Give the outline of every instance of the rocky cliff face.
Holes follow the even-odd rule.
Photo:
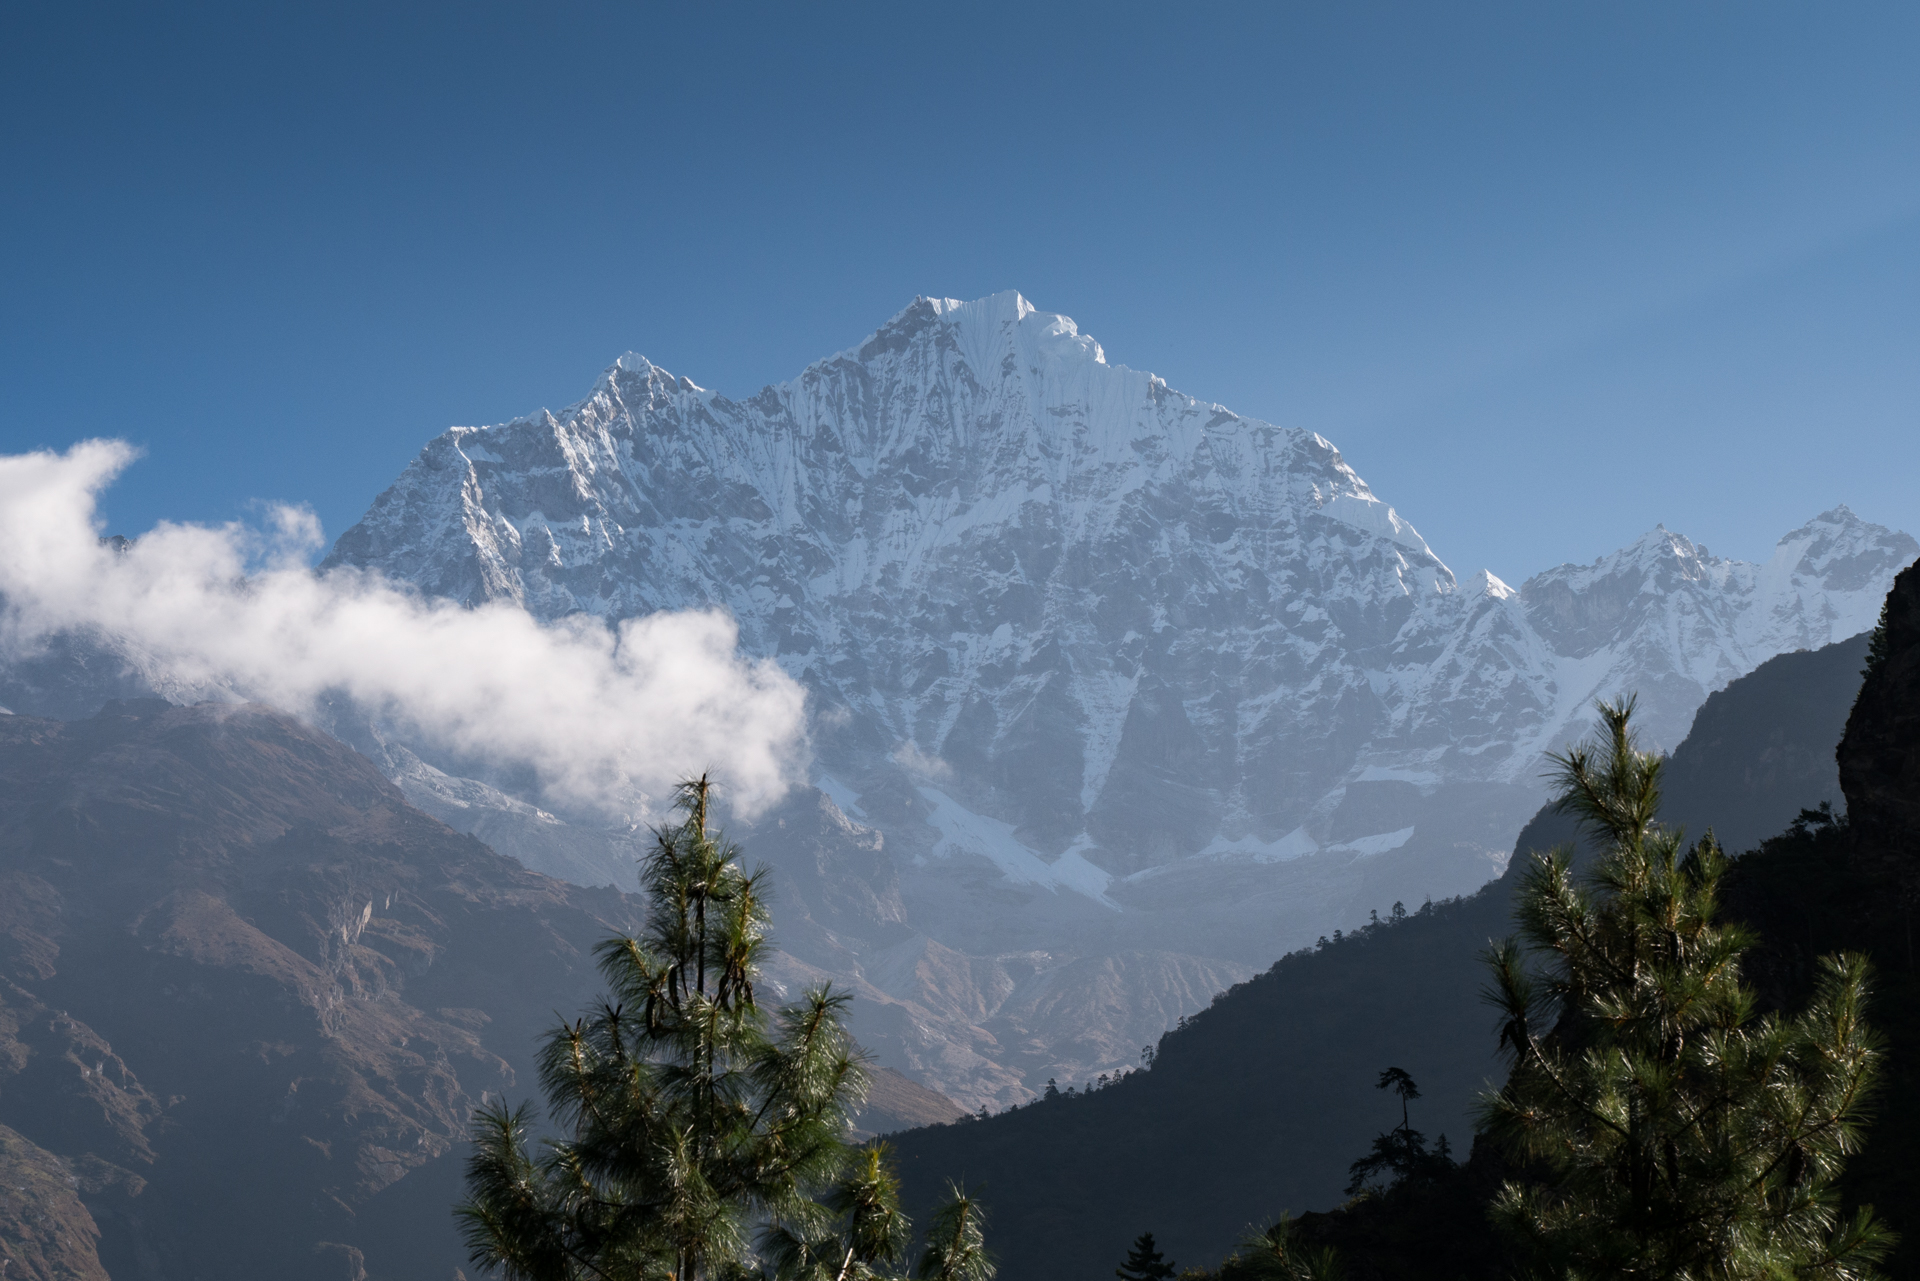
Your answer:
[[[1920,565],[1901,572],[1885,602],[1884,627],[1838,751],[1841,785],[1845,793],[1853,838],[1861,857],[1894,874],[1911,889],[1920,888]]]

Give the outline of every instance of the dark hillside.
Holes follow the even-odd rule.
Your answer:
[[[1874,1114],[1862,1152],[1850,1161],[1842,1186],[1850,1205],[1871,1204],[1905,1240],[1885,1272],[1900,1281],[1920,1276],[1920,1171],[1912,1157],[1920,1138],[1920,975],[1915,969],[1912,934],[1914,899],[1911,889],[1876,865],[1878,849],[1861,850],[1846,826],[1799,825],[1739,860],[1728,880],[1727,911],[1757,929],[1762,945],[1746,966],[1746,979],[1756,987],[1764,1008],[1797,1010],[1812,992],[1816,958],[1844,950],[1864,953],[1875,961],[1872,1022],[1888,1048]]]
[[[1920,1144],[1920,960],[1916,959],[1915,916],[1920,904],[1920,565],[1902,572],[1888,598],[1883,656],[1871,664],[1836,753],[1847,821],[1843,824],[1799,823],[1734,866],[1727,909],[1757,927],[1764,944],[1748,975],[1768,1005],[1796,1007],[1810,991],[1814,958],[1838,950],[1864,951],[1876,964],[1873,1024],[1889,1041],[1876,1115],[1863,1152],[1849,1166],[1845,1185],[1851,1202],[1872,1204],[1905,1239],[1887,1271],[1892,1278],[1920,1278],[1920,1169],[1913,1157]]]
[[[1861,682],[1869,637],[1864,634],[1820,649],[1778,656],[1727,689],[1711,694],[1696,715],[1687,737],[1674,751],[1664,775],[1669,797],[1663,809],[1663,820],[1698,835],[1711,825],[1721,844],[1732,853],[1749,850],[1786,829],[1802,808],[1816,808],[1823,801],[1842,811],[1845,807],[1835,755]]]
[[[1181,1264],[1212,1264],[1249,1225],[1283,1210],[1323,1209],[1341,1201],[1349,1163],[1398,1118],[1391,1101],[1372,1087],[1383,1067],[1403,1066],[1422,1086],[1412,1122],[1430,1136],[1445,1132],[1464,1156],[1473,1099],[1496,1068],[1491,1014],[1479,1002],[1481,948],[1510,931],[1506,878],[1465,899],[1438,904],[1281,961],[1163,1039],[1153,1069],[1091,1094],[1040,1102],[996,1117],[895,1135],[912,1201],[924,1206],[949,1176],[980,1186],[995,1217],[994,1240],[1007,1281],[1107,1277],[1134,1236],[1148,1229]],[[1710,825],[1734,840],[1755,841],[1785,821],[1747,833],[1749,813],[1794,815],[1838,794],[1833,750],[1858,686],[1865,639],[1858,638],[1814,652],[1780,656],[1715,696],[1696,723],[1718,746],[1711,756],[1685,743],[1676,751],[1666,809],[1695,830]],[[1542,812],[1516,842],[1522,852],[1568,841],[1571,824]]]

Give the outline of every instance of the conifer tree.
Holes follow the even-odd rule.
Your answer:
[[[992,1281],[998,1270],[984,1244],[985,1211],[975,1198],[969,1196],[957,1185],[949,1183],[948,1198],[935,1212],[929,1227],[927,1242],[915,1271],[916,1281]]]
[[[1219,1281],[1342,1281],[1345,1271],[1341,1256],[1331,1247],[1308,1248],[1299,1241],[1293,1222],[1283,1213],[1279,1219],[1245,1238],[1222,1264],[1218,1274]]]
[[[1575,876],[1567,849],[1538,857],[1521,884],[1517,915],[1520,935],[1493,950],[1491,999],[1502,1012],[1501,1048],[1512,1069],[1507,1085],[1482,1103],[1486,1131],[1542,1176],[1504,1185],[1493,1210],[1540,1276],[1745,1279],[1868,1277],[1891,1240],[1867,1209],[1843,1220],[1833,1186],[1847,1155],[1856,1150],[1880,1047],[1863,1020],[1869,972],[1860,956],[1826,957],[1816,994],[1798,1017],[1758,1016],[1738,966],[1752,939],[1744,929],[1716,921],[1719,884],[1728,864],[1710,834],[1690,847],[1655,823],[1662,758],[1636,748],[1631,702],[1600,705],[1601,735],[1556,759],[1561,802],[1605,848],[1588,884]]]
[[[1403,1114],[1402,1125],[1375,1137],[1372,1150],[1351,1164],[1347,1195],[1352,1196],[1361,1193],[1375,1177],[1384,1172],[1390,1173],[1395,1186],[1409,1178],[1442,1174],[1453,1166],[1445,1135],[1441,1136],[1437,1150],[1429,1151],[1423,1132],[1411,1128],[1409,1102],[1420,1097],[1418,1086],[1410,1075],[1401,1068],[1390,1067],[1381,1073],[1376,1088],[1393,1091],[1402,1102]]]
[[[1861,673],[1863,677],[1871,676],[1885,663],[1888,652],[1887,630],[1891,600],[1891,594],[1883,602],[1874,627],[1870,631],[1864,669]]]
[[[808,1207],[791,1221],[771,1223],[764,1235],[763,1250],[781,1281],[870,1281],[895,1275],[904,1263],[912,1227],[899,1207],[899,1181],[890,1164],[887,1144],[875,1143],[857,1150],[844,1175],[818,1206]]]
[[[1115,1272],[1115,1276],[1124,1281],[1166,1281],[1176,1275],[1176,1267],[1165,1261],[1162,1252],[1156,1247],[1153,1234],[1149,1232],[1138,1237],[1129,1250],[1126,1260]]]
[[[763,1235],[762,1251],[771,1264],[774,1281],[907,1281],[903,1266],[912,1225],[898,1207],[899,1183],[887,1159],[888,1147],[877,1143],[859,1150],[848,1172],[813,1213],[790,1223],[774,1222]],[[984,1245],[984,1210],[958,1186],[949,1183],[949,1199],[936,1211],[914,1275],[925,1281],[991,1281],[997,1270]]]
[[[659,830],[641,876],[649,916],[643,936],[611,938],[597,950],[611,992],[590,1014],[551,1033],[541,1058],[541,1082],[560,1133],[537,1158],[528,1147],[533,1118],[530,1107],[484,1107],[474,1117],[467,1200],[458,1210],[474,1265],[516,1281],[706,1281],[760,1270],[763,1254],[791,1281],[859,1281],[893,1274],[902,1263],[910,1228],[898,1205],[898,1185],[881,1146],[851,1152],[844,1139],[866,1092],[866,1071],[840,1017],[848,998],[823,986],[769,1015],[757,1002],[755,986],[767,944],[765,874],[741,871],[736,848],[708,829],[711,782],[704,776],[681,786],[684,823]],[[981,1260],[977,1212],[958,1247],[935,1231],[931,1245]],[[942,1277],[938,1281],[986,1281],[988,1270]]]

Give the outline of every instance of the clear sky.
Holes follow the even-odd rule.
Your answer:
[[[1008,287],[1077,319],[1113,359],[1246,414],[1321,431],[1463,576],[1483,566],[1514,582],[1556,562],[1590,560],[1662,521],[1726,554],[1762,558],[1780,534],[1833,503],[1920,533],[1920,11],[1916,4],[685,5],[128,4],[23,1],[0,7],[0,451],[119,435],[147,452],[108,500],[112,529],[136,534],[158,519],[231,520],[259,499],[306,501],[336,534],[447,424],[492,422],[576,400],[624,349],[737,396],[854,342],[920,293],[970,298]]]

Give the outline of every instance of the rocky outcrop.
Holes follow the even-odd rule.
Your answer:
[[[1920,888],[1920,564],[1902,571],[1886,599],[1880,654],[1870,663],[1838,751],[1841,784],[1858,856],[1898,876],[1911,887]]]
[[[10,1128],[0,1124],[0,1275],[13,1281],[108,1281],[97,1251],[99,1228],[81,1199],[80,1180],[70,1163],[32,1144]]]

